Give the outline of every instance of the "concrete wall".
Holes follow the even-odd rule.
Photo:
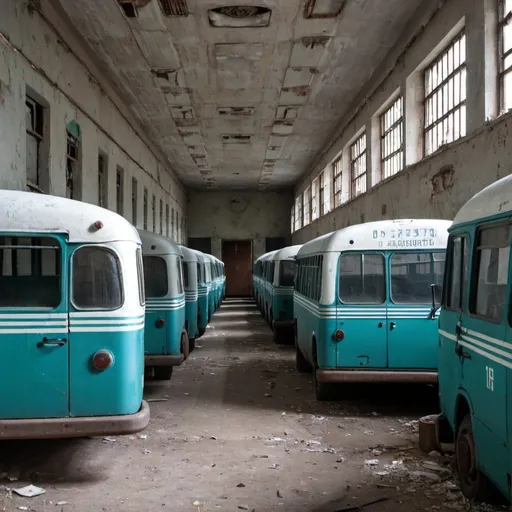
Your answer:
[[[508,114],[499,117],[499,105],[497,49],[497,16],[498,2],[493,0],[446,0],[434,16],[419,16],[416,27],[411,25],[374,77],[363,87],[361,95],[353,108],[353,115],[341,120],[331,143],[319,157],[311,170],[296,187],[295,196],[299,195],[342,151],[346,156],[348,147],[362,130],[366,128],[368,145],[372,142],[367,155],[367,193],[346,202],[336,209],[293,234],[293,243],[302,243],[330,231],[349,225],[369,221],[404,217],[453,218],[458,209],[474,194],[497,179],[512,172],[512,145],[508,143],[512,121]],[[422,143],[423,111],[421,107],[423,99],[423,70],[464,25],[467,39],[467,136],[442,148],[428,158],[423,158]],[[399,92],[405,97],[405,169],[387,180],[380,182],[378,121],[382,108]],[[348,159],[345,155],[344,174],[348,173]]]
[[[265,192],[207,191],[203,192],[191,191],[188,202],[188,237],[212,237],[212,254],[221,259],[222,240],[244,240],[251,239],[253,243],[253,257],[256,258],[265,253],[265,237],[289,237],[290,229],[289,213],[292,205],[292,192]]]
[[[116,211],[116,167],[120,166],[124,171],[124,207],[122,213],[127,219],[132,220],[132,177],[137,179],[138,187],[137,227],[143,227],[143,188],[147,187],[149,200],[148,229],[160,231],[159,203],[163,200],[163,220],[165,224],[165,205],[178,212],[180,220],[185,212],[186,195],[183,187],[169,169],[164,159],[144,136],[143,130],[126,105],[125,100],[113,89],[86,47],[67,20],[54,10],[49,0],[42,0],[40,4],[41,12],[35,11],[30,1],[4,0],[0,3],[0,188],[26,190],[26,149],[25,100],[27,92],[44,105],[46,151],[43,155],[42,167],[48,169],[49,181],[45,191],[58,196],[66,196],[66,127],[73,119],[81,128],[80,164],[82,177],[79,194],[83,201],[98,204],[98,152],[105,153],[108,164],[108,208]],[[153,193],[156,197],[156,226],[152,225],[151,203]],[[180,232],[176,234],[185,241],[186,235]]]

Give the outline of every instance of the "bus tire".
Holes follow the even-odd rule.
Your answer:
[[[316,348],[314,345],[314,350],[313,355],[314,359],[313,376],[313,382],[315,394],[316,401],[331,401],[333,398],[333,384],[330,383],[320,382],[317,379],[317,370],[319,369],[316,352]]]
[[[193,352],[195,348],[195,344],[196,340],[195,338],[189,338],[189,353],[191,353]]]
[[[203,336],[205,334],[206,330],[205,328],[200,327],[198,330],[198,334],[197,338],[199,338]]]
[[[472,426],[471,415],[467,414],[463,419],[458,429],[455,444],[455,456],[459,477],[460,488],[464,496],[472,501],[495,503],[500,499],[499,493],[490,480],[478,469]]]
[[[173,372],[173,368],[172,366],[168,367],[164,366],[158,366],[154,367],[154,376],[155,380],[170,380]]]
[[[190,353],[189,342],[188,336],[186,331],[184,330],[181,335],[181,349],[184,359],[183,358],[184,361],[188,358]]]

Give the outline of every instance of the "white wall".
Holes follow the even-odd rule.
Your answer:
[[[293,234],[293,243],[303,243],[319,235],[352,224],[382,219],[413,217],[441,218],[452,219],[457,211],[472,195],[499,178],[512,172],[512,144],[507,143],[512,120],[510,115],[499,117],[499,93],[497,85],[497,0],[446,0],[434,17],[427,11],[418,16],[416,27],[411,25],[374,77],[363,87],[361,95],[348,117],[342,119],[332,142],[319,157],[311,170],[296,187],[295,196],[299,195],[343,150],[345,155],[356,134],[366,127],[368,144],[373,143],[367,155],[368,169],[368,192],[345,203],[333,211]],[[461,26],[465,26],[467,41],[467,136],[441,149],[427,158],[423,158],[421,145],[423,121],[421,104],[423,100],[423,70]],[[405,99],[405,136],[406,168],[395,176],[379,182],[379,150],[378,117],[382,109],[399,89]],[[344,173],[348,172],[348,157],[345,161]]]
[[[221,252],[222,240],[253,240],[253,257],[256,258],[265,253],[265,237],[289,237],[290,228],[289,213],[292,203],[292,192],[264,192],[250,191],[246,192],[228,191],[192,191],[189,196],[188,209],[188,237],[212,237],[212,254],[221,259]]]
[[[42,14],[29,9],[29,3],[16,0],[1,0],[0,5],[0,188],[26,190],[26,169],[25,98],[27,87],[44,103],[47,127],[45,139],[49,141],[49,152],[42,165],[49,169],[49,193],[60,196],[66,195],[66,125],[74,119],[81,127],[82,201],[98,204],[98,150],[108,155],[108,208],[116,211],[116,165],[124,168],[124,209],[122,213],[128,220],[132,221],[132,176],[138,181],[138,204],[137,227],[142,228],[143,216],[143,188],[147,186],[149,197],[148,230],[160,231],[159,199],[163,199],[163,218],[165,224],[165,204],[178,211],[180,220],[186,211],[186,195],[184,189],[156,148],[144,139],[143,131],[121,98],[111,86],[81,40],[52,7],[48,0],[42,0]],[[151,204],[152,194],[156,195],[156,226],[152,226]]]

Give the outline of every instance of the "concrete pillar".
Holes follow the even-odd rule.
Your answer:
[[[402,91],[404,91],[404,105],[405,127],[404,133],[405,165],[407,166],[412,165],[419,161],[423,158],[424,144],[423,138],[424,120],[424,109],[423,105],[424,97],[424,85],[423,72],[418,70],[408,76],[402,86]]]
[[[367,146],[368,156],[367,163],[368,167],[367,170],[368,174],[367,179],[367,189],[369,190],[382,180],[381,157],[381,141],[380,118],[380,114],[379,114],[372,117],[367,124]]]

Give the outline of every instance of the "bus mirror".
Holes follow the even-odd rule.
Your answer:
[[[429,319],[435,319],[435,316],[437,311],[440,307],[441,286],[436,284],[431,284],[431,292],[432,304],[432,308],[428,316]]]

